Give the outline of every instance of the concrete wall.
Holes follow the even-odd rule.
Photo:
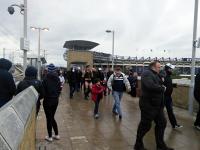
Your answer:
[[[172,95],[174,106],[180,107],[181,108],[188,109],[189,93],[189,85],[185,84],[178,84],[176,89],[175,87]],[[196,101],[194,101],[194,110],[197,110],[198,106]]]
[[[67,54],[67,62],[68,66],[67,67],[69,68],[71,63],[76,62],[82,62],[87,64],[85,65],[89,65],[93,66],[93,53],[89,51],[79,51],[69,50]]]
[[[3,150],[35,150],[35,130],[36,118],[35,116],[36,102],[38,98],[38,95],[36,91],[33,87],[30,87],[20,93],[16,96],[9,102],[3,107],[0,110],[0,149]]]

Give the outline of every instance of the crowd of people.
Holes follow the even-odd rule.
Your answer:
[[[41,103],[41,99],[43,99],[43,106],[46,117],[48,135],[44,138],[51,143],[53,139],[58,140],[60,139],[57,123],[55,119],[55,114],[59,103],[59,99],[62,89],[67,81],[69,85],[69,98],[72,100],[74,96],[75,92],[83,91],[84,97],[85,100],[89,100],[90,95],[93,102],[94,100],[94,118],[97,119],[100,117],[99,112],[100,101],[105,96],[112,94],[114,102],[112,110],[113,115],[119,117],[119,120],[122,120],[121,100],[125,91],[129,93],[133,97],[140,96],[139,104],[141,115],[141,119],[138,127],[136,141],[134,147],[135,150],[146,150],[146,149],[143,143],[143,139],[147,132],[150,130],[152,122],[155,122],[155,138],[157,146],[157,150],[173,150],[173,148],[169,148],[164,141],[164,134],[167,122],[164,113],[164,106],[166,108],[171,125],[173,129],[178,129],[184,127],[177,122],[173,109],[173,102],[172,98],[173,88],[178,85],[172,83],[172,73],[175,66],[169,63],[165,65],[163,70],[161,70],[161,64],[157,61],[150,63],[149,68],[141,74],[141,90],[140,94],[137,93],[138,83],[138,77],[137,73],[131,70],[129,71],[128,76],[124,74],[119,66],[116,66],[114,70],[108,70],[100,68],[93,68],[89,65],[85,67],[85,69],[78,67],[73,67],[68,70],[70,71],[62,71],[55,67],[54,64],[49,64],[44,72],[46,72],[41,81],[36,78],[38,73],[36,68],[32,66],[27,66],[24,79],[16,86],[12,76],[13,66],[9,60],[1,58],[0,61],[0,107],[2,107],[14,96],[30,86],[33,86],[39,94],[38,100],[36,104],[36,114],[38,115]],[[200,71],[196,76],[194,90],[194,96],[200,105]],[[200,131],[200,109],[199,109],[194,125]],[[54,135],[52,132],[53,129]]]

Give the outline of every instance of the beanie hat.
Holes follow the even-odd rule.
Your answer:
[[[55,64],[49,64],[48,67],[48,72],[55,72],[57,68],[53,65]]]
[[[166,68],[174,69],[176,67],[170,63],[168,63],[165,65],[165,69]]]
[[[95,84],[101,81],[99,78],[96,78],[94,81]]]
[[[30,66],[26,68],[25,75],[27,77],[36,77],[37,75],[37,69],[35,67],[31,66]]]

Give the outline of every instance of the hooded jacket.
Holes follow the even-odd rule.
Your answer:
[[[6,103],[10,100],[11,100],[16,91],[16,90],[15,81],[14,83],[13,77],[11,73],[9,73],[10,68],[12,67],[12,63],[9,60],[5,59],[1,58],[3,59],[0,59],[0,107]]]
[[[44,88],[44,101],[46,101],[50,102],[50,100],[58,99],[60,94],[61,89],[61,85],[60,80],[57,74],[55,73],[48,73],[46,77],[45,78],[42,83]]]
[[[44,91],[43,86],[41,81],[37,80],[37,69],[34,67],[31,66],[27,68],[25,72],[25,76],[24,80],[19,83],[17,87],[17,91],[16,92],[17,94],[24,90],[30,86],[32,86],[36,89],[39,94],[39,100],[42,99],[44,95]]]
[[[91,94],[92,92],[92,99],[95,103],[97,99],[97,97],[101,99],[103,98],[103,95],[104,87],[100,85],[98,86],[97,84],[93,84],[95,85],[92,85],[92,89]]]
[[[164,85],[166,86],[166,90],[164,95],[167,96],[171,96],[173,92],[173,89],[174,85],[173,85],[171,76],[170,72],[166,71],[166,75],[164,79]]]

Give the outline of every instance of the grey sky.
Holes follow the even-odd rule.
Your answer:
[[[64,48],[62,48],[65,41],[68,40],[90,40],[101,44],[93,50],[110,53],[111,51],[111,34],[104,33],[106,29],[114,29],[116,33],[115,39],[115,53],[119,55],[130,56],[147,56],[184,57],[191,57],[191,49],[193,24],[194,0],[28,0],[28,22],[29,26],[50,27],[50,32],[42,32],[41,45],[41,49],[48,49],[48,62],[52,62],[60,65],[67,64],[63,59]],[[11,17],[7,12],[7,8],[10,4],[17,3],[19,4],[23,2],[22,0],[0,0],[0,50],[4,47],[8,49],[19,49],[19,44],[18,40],[22,34],[22,17],[17,9],[15,14]],[[31,49],[37,54],[37,45],[38,33],[34,31],[29,30],[28,35],[31,42]],[[199,57],[200,53],[197,51],[197,57]],[[166,49],[166,54],[162,51]],[[149,51],[153,48],[153,52]]]

